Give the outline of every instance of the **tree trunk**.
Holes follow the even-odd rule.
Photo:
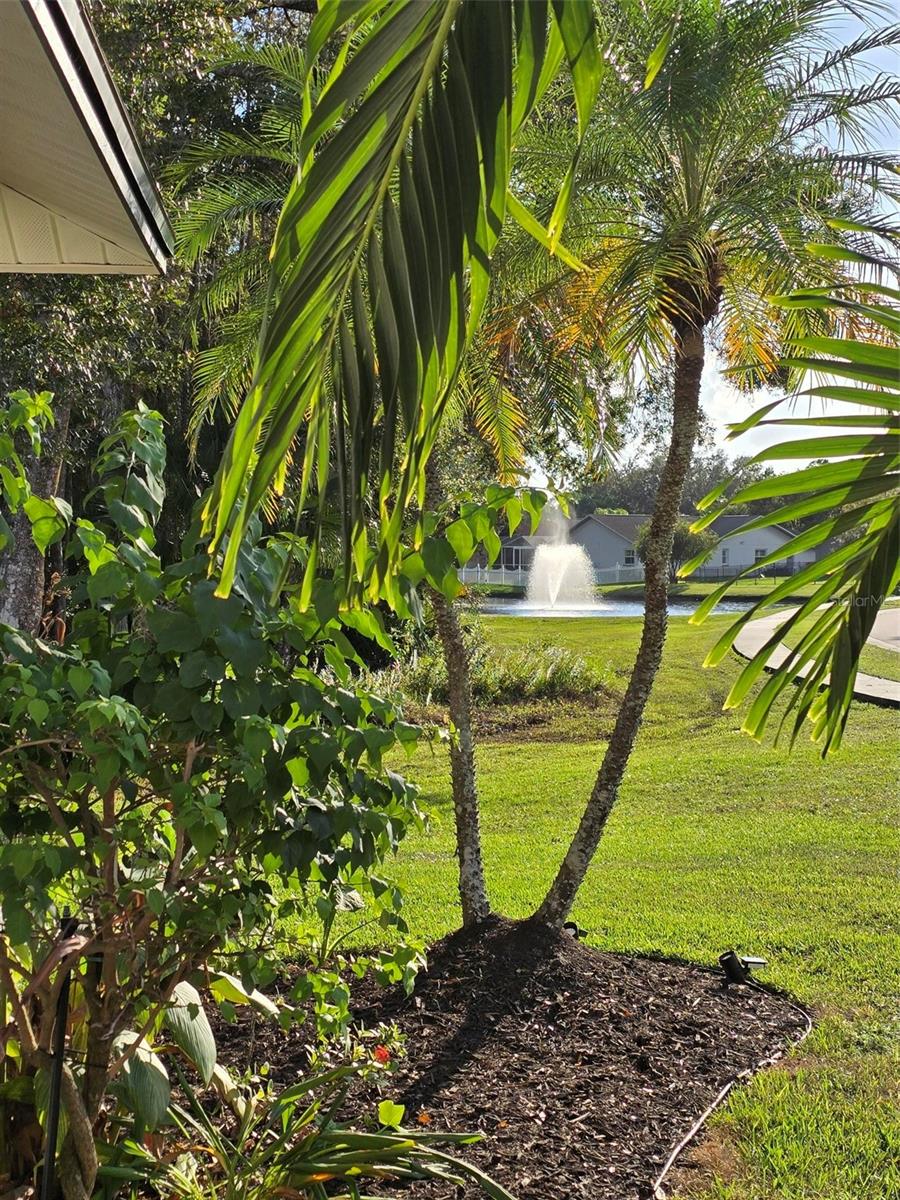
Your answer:
[[[479,804],[476,777],[469,658],[457,612],[452,603],[434,589],[430,589],[438,634],[447,668],[451,733],[450,751],[452,794],[454,807],[458,864],[458,887],[462,909],[463,927],[469,927],[487,918],[491,912],[486,890],[481,841]],[[436,512],[445,500],[444,490],[433,456],[426,467],[426,507]]]
[[[618,717],[584,814],[554,881],[533,919],[558,928],[565,921],[597,848],[618,793],[661,660],[667,629],[667,603],[673,536],[681,502],[683,486],[693,451],[698,426],[700,386],[704,357],[703,328],[688,328],[677,333],[674,376],[674,411],[670,443],[657,494],[646,548],[645,567],[645,615],[640,645]]]
[[[458,616],[452,604],[440,593],[431,591],[438,633],[442,646],[448,675],[449,711],[452,725],[450,751],[452,790],[455,817],[458,863],[458,884],[464,927],[469,927],[485,919],[491,913],[486,891],[481,843],[479,810],[471,710],[471,690],[468,655]]]
[[[45,570],[44,557],[34,543],[28,518],[20,512],[8,520],[14,541],[0,557],[0,621],[32,634],[39,633],[45,595]],[[71,405],[71,401],[54,405],[55,425],[45,433],[43,444],[43,452],[38,459],[29,454],[24,460],[29,484],[34,495],[45,499],[57,494],[67,438]]]
[[[91,1119],[76,1081],[68,1064],[64,1064],[62,1082],[62,1103],[68,1119],[68,1129],[59,1154],[58,1171],[59,1184],[65,1200],[89,1200],[93,1194],[99,1165],[96,1150]]]

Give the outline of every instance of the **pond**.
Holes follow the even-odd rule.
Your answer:
[[[479,607],[480,611],[493,615],[540,618],[595,618],[644,616],[644,601],[613,598],[598,599],[588,603],[547,606],[524,599],[500,598],[493,597],[485,600]],[[669,601],[669,615],[673,617],[687,617],[695,612],[702,598],[674,599]],[[756,601],[750,600],[723,600],[714,608],[714,613],[737,613],[749,610]]]

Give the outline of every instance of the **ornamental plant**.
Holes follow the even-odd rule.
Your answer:
[[[58,1176],[66,1200],[85,1200],[93,1191],[99,1166],[95,1138],[115,1140],[114,1106],[128,1104],[145,1130],[166,1117],[169,1100],[167,1068],[152,1046],[160,1039],[181,1047],[206,1083],[216,1075],[215,1045],[196,988],[206,983],[226,1002],[268,1003],[260,990],[278,971],[277,926],[288,918],[329,925],[337,908],[365,906],[371,918],[404,932],[397,892],[378,872],[418,814],[413,788],[383,764],[385,754],[418,735],[393,706],[355,684],[349,631],[391,646],[373,611],[339,612],[332,584],[318,579],[302,612],[290,581],[297,544],[289,538],[252,539],[241,549],[235,587],[227,599],[216,598],[202,547],[186,543],[183,560],[163,570],[153,545],[163,497],[164,442],[161,416],[143,408],[125,414],[100,451],[89,511],[69,528],[68,626],[55,643],[0,626],[0,979],[10,1020],[4,1031],[5,1061],[29,1080],[39,1111],[45,1098],[57,1004],[66,976],[71,980],[72,1037],[61,1084],[65,1126]],[[293,992],[295,1002],[314,994],[346,1012],[347,989],[335,973],[305,972]],[[374,962],[390,979],[410,977],[418,956],[407,946]]]

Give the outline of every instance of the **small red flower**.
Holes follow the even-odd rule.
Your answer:
[[[388,1064],[391,1060],[391,1053],[387,1046],[381,1044],[374,1047],[373,1055],[376,1061],[384,1065]]]

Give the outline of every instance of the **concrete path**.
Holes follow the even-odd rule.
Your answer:
[[[797,609],[781,609],[770,615],[748,623],[735,641],[734,648],[737,653],[748,659],[754,657],[780,625]],[[900,682],[861,673],[857,673],[853,694],[857,698],[888,706],[900,706]],[[877,617],[867,643],[886,649],[900,652],[900,607],[882,608]],[[768,660],[767,669],[772,670],[782,665],[787,659],[790,652],[787,646],[779,643]],[[809,666],[805,666],[798,671],[798,676],[806,676]]]

